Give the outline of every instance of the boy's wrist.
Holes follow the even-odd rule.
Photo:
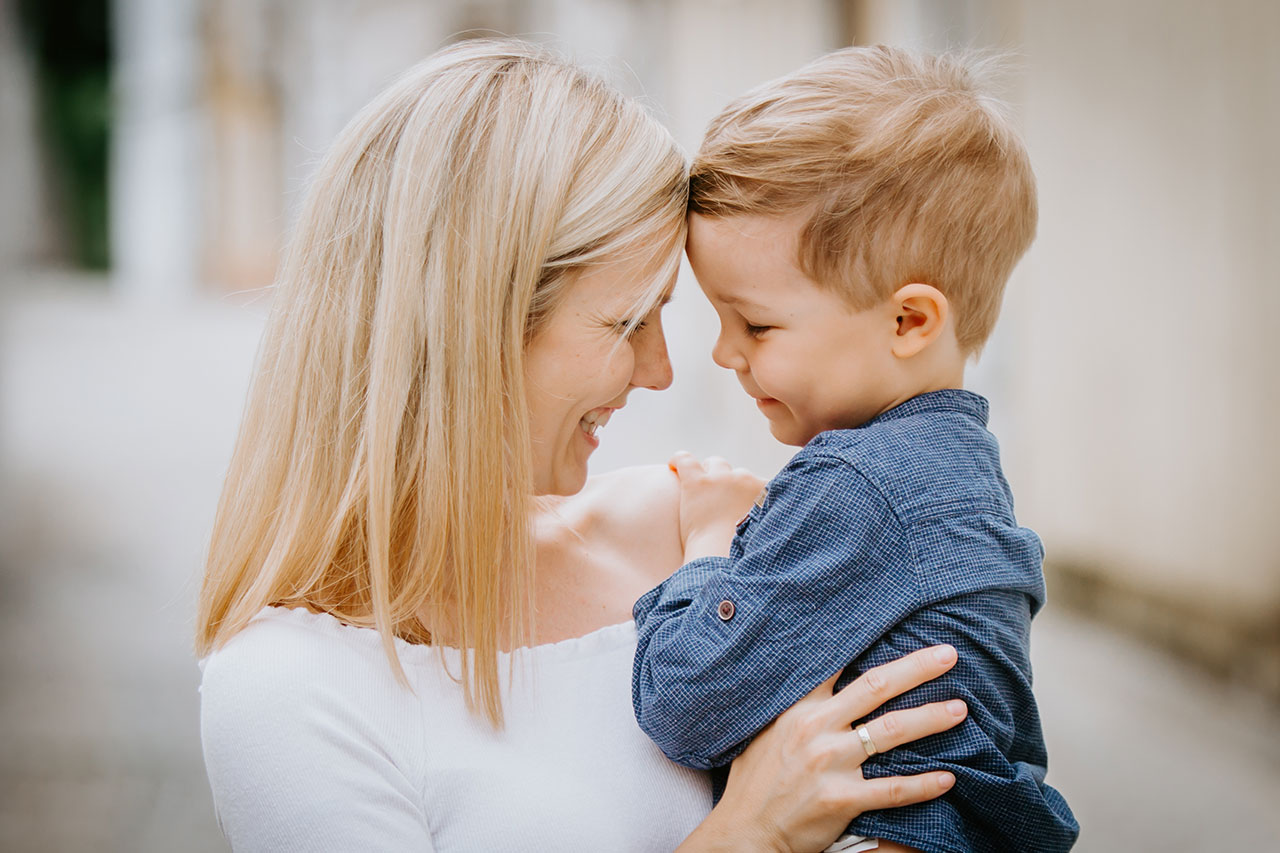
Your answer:
[[[684,563],[690,562],[701,557],[727,557],[734,533],[734,529],[730,528],[725,530],[701,530],[691,534],[686,540],[684,550]]]

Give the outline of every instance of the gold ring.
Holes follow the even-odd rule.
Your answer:
[[[866,752],[867,757],[874,756],[878,751],[870,735],[866,725],[864,724],[856,727],[856,732]]]

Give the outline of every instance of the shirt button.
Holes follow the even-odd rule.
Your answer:
[[[766,486],[759,492],[753,504],[758,508],[762,508],[767,500],[768,494],[768,490]]]
[[[718,606],[718,615],[721,620],[727,622],[734,616],[735,610],[735,606],[732,601],[726,599],[721,601]]]

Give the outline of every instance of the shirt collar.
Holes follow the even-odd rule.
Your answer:
[[[985,427],[988,421],[989,403],[983,396],[961,389],[944,389],[918,395],[879,415],[867,422],[864,427],[917,414],[930,412],[953,411],[968,415],[979,421]]]

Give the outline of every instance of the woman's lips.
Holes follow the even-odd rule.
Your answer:
[[[600,407],[590,411],[579,420],[579,430],[593,448],[598,446],[599,440],[595,435],[596,431],[607,423],[616,409],[612,407]]]

